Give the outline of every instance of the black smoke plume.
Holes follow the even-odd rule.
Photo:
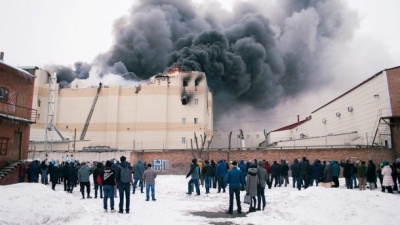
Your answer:
[[[92,64],[76,63],[74,70],[63,66],[55,67],[59,82],[63,82],[65,87],[75,78],[86,78],[91,66],[101,67],[100,74],[112,73],[119,74],[126,79],[146,79],[163,71],[174,64],[191,70],[205,72],[207,81],[214,98],[214,117],[216,122],[226,114],[232,113],[235,109],[245,107],[257,110],[265,110],[276,106],[280,99],[293,97],[305,90],[330,80],[331,73],[325,71],[321,64],[322,60],[327,60],[325,53],[331,44],[343,41],[351,35],[349,10],[338,0],[278,0],[275,5],[265,4],[261,1],[247,1],[243,3],[238,2],[231,13],[214,5],[197,5],[191,1],[171,0],[141,0],[139,4],[131,9],[129,14],[121,18],[116,22],[113,30],[115,43],[108,52],[98,56]],[[278,13],[271,15],[265,12],[272,12],[265,7],[274,7]]]

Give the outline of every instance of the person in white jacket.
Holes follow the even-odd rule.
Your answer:
[[[384,166],[381,173],[383,176],[382,188],[382,192],[385,192],[386,188],[387,189],[389,193],[393,193],[393,189],[392,187],[394,184],[392,176],[392,170],[390,166],[388,161],[385,161],[383,164]]]

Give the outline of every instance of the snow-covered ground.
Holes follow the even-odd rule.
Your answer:
[[[232,224],[319,225],[355,224],[372,225],[380,224],[389,225],[399,224],[400,218],[399,208],[400,194],[394,194],[382,193],[379,188],[374,191],[367,190],[361,191],[357,189],[348,190],[343,185],[345,181],[341,180],[340,188],[309,187],[308,189],[299,191],[291,186],[278,188],[266,189],[266,196],[267,204],[265,210],[247,214],[238,215],[234,205],[234,215],[229,215],[224,212],[228,209],[229,193],[217,193],[217,189],[211,189],[211,193],[206,195],[204,187],[201,187],[201,196],[186,195],[188,180],[185,176],[171,175],[159,175],[156,180],[156,201],[145,201],[145,195],[137,192],[131,195],[130,214],[104,213],[102,199],[82,199],[78,186],[71,195],[63,191],[63,185],[56,185],[56,191],[52,190],[50,185],[23,183],[12,185],[0,186],[0,224],[52,224],[87,225],[94,224],[98,225],[125,224],[185,224]],[[243,212],[248,212],[249,205],[242,203]],[[115,198],[115,208],[118,212],[119,198]],[[245,193],[241,191],[241,201]],[[91,188],[91,195],[94,196],[94,190]]]

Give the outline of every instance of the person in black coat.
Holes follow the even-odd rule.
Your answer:
[[[206,192],[206,194],[209,194],[210,192],[211,180],[214,172],[212,167],[209,162],[209,160],[205,160],[205,164],[202,169],[202,173],[204,177],[205,186]]]
[[[280,178],[281,168],[279,164],[278,165],[277,161],[274,161],[272,166],[271,167],[271,175],[272,179],[271,180],[271,184],[275,179],[274,187],[277,187],[275,186],[280,185]]]
[[[93,177],[95,193],[95,198],[97,198],[98,192],[99,188],[100,190],[100,198],[103,198],[103,186],[97,182],[97,177],[99,176],[103,169],[103,164],[101,162],[97,162],[96,167],[93,172]]]
[[[366,176],[366,180],[369,186],[370,190],[375,190],[376,186],[376,178],[377,180],[376,171],[376,167],[372,160],[369,160],[367,168]]]
[[[281,160],[281,167],[280,178],[280,182],[279,186],[281,186],[284,182],[285,184],[285,188],[289,182],[288,176],[289,170],[289,166],[286,162],[285,160]]]
[[[69,173],[68,187],[69,193],[72,193],[73,191],[73,189],[76,185],[78,168],[75,163],[71,163]]]
[[[63,169],[63,173],[64,187],[64,191],[70,192],[68,182],[69,184],[69,178],[71,169],[70,164],[69,162],[65,162]]]
[[[344,168],[343,171],[343,177],[345,178],[346,184],[347,189],[353,189],[353,183],[351,179],[354,169],[354,164],[351,163],[350,160],[346,160],[346,162],[341,162],[340,166]]]
[[[309,176],[311,169],[310,165],[306,157],[303,157],[303,158],[299,165],[299,178],[297,184],[298,191],[299,189],[300,191],[303,184],[305,189],[309,187]]]
[[[216,164],[214,160],[211,160],[211,166],[213,170],[211,181],[212,181],[212,186],[215,190],[217,185],[217,180],[215,174]]]
[[[299,177],[299,164],[298,159],[295,159],[293,163],[290,167],[291,172],[292,174],[292,178],[293,188],[295,188]]]
[[[50,180],[52,184],[52,189],[55,190],[55,187],[58,182],[58,178],[59,166],[58,164],[50,164],[53,166],[50,166]]]

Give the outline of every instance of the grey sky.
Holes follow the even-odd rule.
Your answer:
[[[34,66],[43,67],[49,64],[73,65],[76,61],[92,62],[95,57],[109,50],[113,43],[113,24],[119,18],[127,14],[133,4],[139,1],[125,0],[112,1],[108,0],[5,0],[0,0],[0,51],[5,52],[4,62],[16,66]],[[400,0],[349,0],[343,2],[358,14],[358,26],[348,42],[331,50],[339,52],[345,56],[338,60],[326,62],[326,68],[330,68],[337,76],[330,86],[323,90],[311,90],[294,99],[288,99],[273,110],[269,110],[268,115],[288,115],[293,122],[293,112],[305,116],[318,107],[369,77],[380,70],[400,65],[400,24],[398,23],[400,16],[397,11],[400,7]],[[213,0],[196,0],[200,7],[204,4],[216,4]],[[254,118],[265,118],[265,112],[253,112]],[[236,1],[221,0],[224,7],[230,7],[228,3]],[[260,4],[271,4],[272,0],[259,0]],[[274,14],[273,7],[265,13]],[[292,107],[289,113],[284,110],[288,106]],[[249,112],[244,108],[242,113],[245,115]],[[227,117],[225,121],[232,121],[232,117]],[[280,126],[276,124],[270,124],[271,127]],[[250,120],[243,116],[244,120]],[[343,82],[344,77],[347,81]]]

